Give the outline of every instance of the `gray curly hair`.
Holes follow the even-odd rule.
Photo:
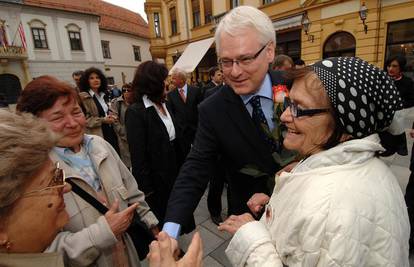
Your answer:
[[[58,137],[50,130],[45,122],[27,113],[23,113],[18,115],[6,110],[0,110],[0,217],[6,216],[12,204],[22,195],[24,188],[28,181],[42,166],[49,158],[49,152],[55,145]]]

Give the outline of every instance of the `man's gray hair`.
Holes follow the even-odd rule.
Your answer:
[[[175,75],[181,78],[185,81],[187,78],[187,72],[182,69],[178,68],[174,68],[171,73],[171,75]]]
[[[23,193],[24,187],[49,158],[49,153],[56,143],[57,137],[49,128],[45,122],[27,113],[17,114],[4,110],[0,110],[0,205],[0,218],[6,215],[12,205]]]
[[[249,6],[239,6],[239,7],[232,9],[220,22],[216,30],[215,35],[216,51],[219,56],[220,42],[220,38],[222,33],[226,33],[232,36],[237,36],[241,30],[250,29],[254,29],[258,34],[259,41],[261,45],[264,45],[271,41],[276,45],[275,31],[273,27],[272,23],[270,19],[265,13],[261,11],[256,8]]]

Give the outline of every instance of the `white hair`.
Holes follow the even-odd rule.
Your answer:
[[[261,45],[264,45],[271,41],[276,45],[276,40],[275,31],[273,27],[272,23],[270,19],[265,13],[261,11],[256,8],[249,6],[240,6],[233,9],[227,14],[224,17],[220,22],[216,30],[215,34],[215,38],[216,48],[217,54],[219,54],[220,44],[220,38],[222,33],[226,33],[232,36],[237,36],[241,30],[254,29],[258,34],[259,41]]]
[[[178,68],[174,68],[171,72],[171,75],[175,75],[179,77],[183,80],[185,81],[187,79],[187,75],[186,71],[185,71],[182,69]]]

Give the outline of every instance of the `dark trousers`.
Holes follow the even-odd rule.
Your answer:
[[[221,160],[218,160],[215,169],[213,177],[210,180],[207,201],[208,208],[210,215],[216,217],[221,215],[222,209],[221,197],[226,179],[226,174],[224,164]],[[227,196],[228,210],[227,214],[231,214],[231,209],[229,201],[230,195],[230,191],[228,186],[227,191]]]

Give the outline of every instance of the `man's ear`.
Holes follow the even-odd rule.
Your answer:
[[[270,64],[272,64],[274,60],[275,56],[275,44],[272,42],[271,42],[267,45],[266,52],[267,62]]]

